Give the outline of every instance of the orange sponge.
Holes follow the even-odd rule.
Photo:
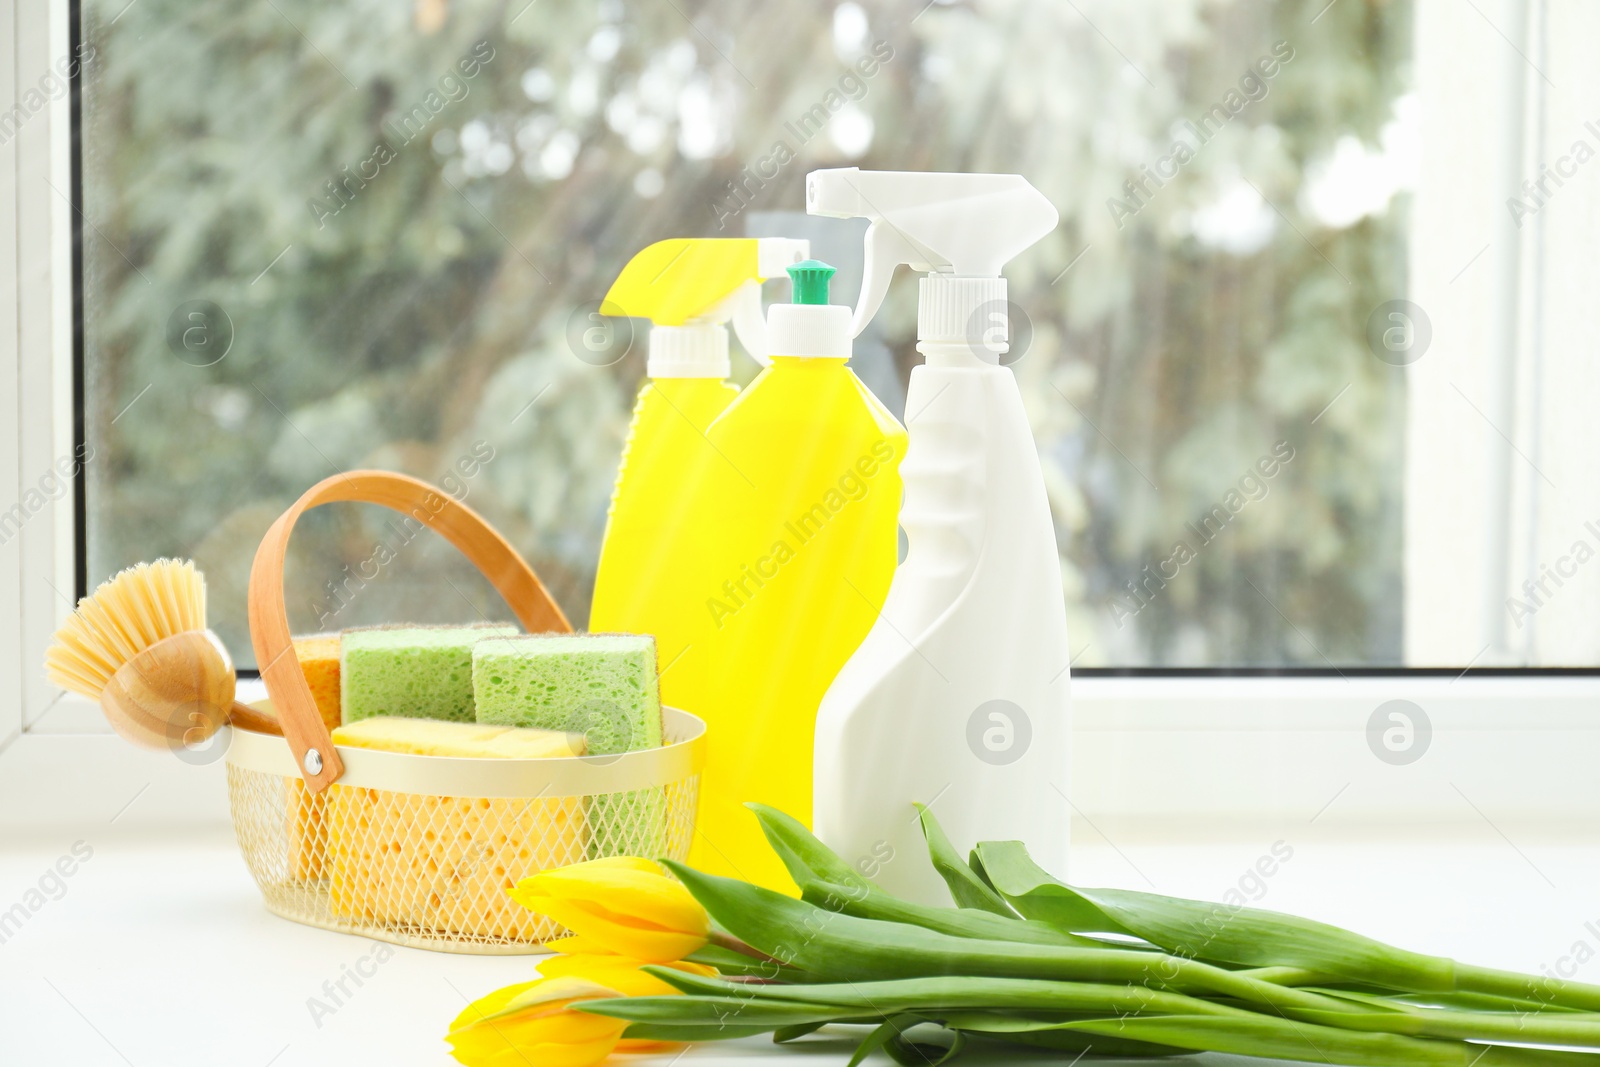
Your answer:
[[[335,633],[293,638],[293,646],[298,660],[308,682],[316,705],[327,728],[331,731],[341,725],[340,635]]]
[[[324,797],[309,792],[301,778],[285,780],[290,866],[290,877],[297,881],[314,881],[325,877],[326,833]],[[336,633],[294,638],[292,643],[322,719],[330,731],[341,725],[340,669],[340,635]]]

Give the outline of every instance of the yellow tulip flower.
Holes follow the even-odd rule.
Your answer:
[[[667,1047],[665,1042],[621,1039],[627,1023],[572,1010],[574,1005],[590,1000],[622,996],[677,995],[678,990],[642,971],[643,961],[612,955],[553,956],[539,964],[540,979],[505,987],[474,1002],[455,1019],[446,1038],[456,1059],[469,1067],[525,1067],[530,1063],[545,1067],[590,1067],[603,1061],[612,1051],[643,1052]],[[678,961],[668,965],[694,975],[715,975],[714,968]]]
[[[571,1010],[572,1006],[586,1001],[621,996],[618,991],[575,977],[548,977],[503,988],[469,1005],[453,1022],[446,1037],[454,1057],[468,1067],[525,1067],[530,1063],[545,1067],[590,1067],[603,1061],[618,1045],[626,1022]]]
[[[568,977],[586,980],[611,989],[626,996],[660,996],[677,994],[678,990],[659,979],[642,971],[645,961],[607,954],[555,955],[541,962],[536,969],[545,978]],[[664,965],[691,974],[714,978],[717,972],[711,967],[682,961]]]
[[[643,961],[607,954],[555,955],[542,962],[537,969],[546,978],[567,977],[579,978],[607,987],[627,996],[651,996],[680,995],[680,991],[661,980],[642,971]],[[620,1052],[647,1052],[672,1047],[670,1042],[635,1039],[621,1039],[615,1049]],[[717,974],[714,968],[684,961],[664,965],[687,973],[710,977]]]
[[[530,910],[550,918],[567,928],[574,936],[551,943],[550,948],[563,953],[606,952],[644,962],[670,963],[690,954],[706,944],[711,927],[708,914],[681,883],[669,877],[657,863],[632,857],[618,857],[585,862],[523,878],[511,892],[512,898]]]

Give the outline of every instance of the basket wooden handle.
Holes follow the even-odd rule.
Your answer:
[[[571,632],[571,626],[534,572],[509,543],[476,512],[421,480],[393,472],[366,470],[335,475],[312,487],[273,523],[255,554],[248,591],[248,616],[252,642],[261,674],[295,758],[311,791],[320,792],[339,778],[344,769],[293,649],[284,595],[284,567],[289,537],[300,516],[312,508],[333,502],[361,502],[381,505],[402,513],[443,535],[493,584],[528,632]]]

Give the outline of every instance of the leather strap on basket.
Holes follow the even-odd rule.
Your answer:
[[[248,616],[252,642],[260,671],[296,761],[310,789],[319,793],[343,774],[343,767],[293,650],[284,594],[284,568],[289,537],[300,516],[312,508],[333,502],[360,502],[380,505],[402,513],[442,535],[463,553],[496,588],[528,632],[571,632],[571,626],[529,565],[494,528],[473,510],[418,479],[391,472],[365,470],[336,475],[313,486],[272,524],[254,558],[248,592]],[[306,753],[314,748],[321,759],[320,770],[312,774],[306,767]]]

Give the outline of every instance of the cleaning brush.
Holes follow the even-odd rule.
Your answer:
[[[235,700],[236,675],[230,657],[218,637],[206,628],[206,594],[204,577],[191,561],[163,559],[130,567],[100,585],[91,596],[84,598],[56,636],[46,655],[46,673],[54,684],[97,700],[114,729],[125,738],[145,747],[170,749],[200,743],[227,722],[261,732],[282,733],[275,719]]]

